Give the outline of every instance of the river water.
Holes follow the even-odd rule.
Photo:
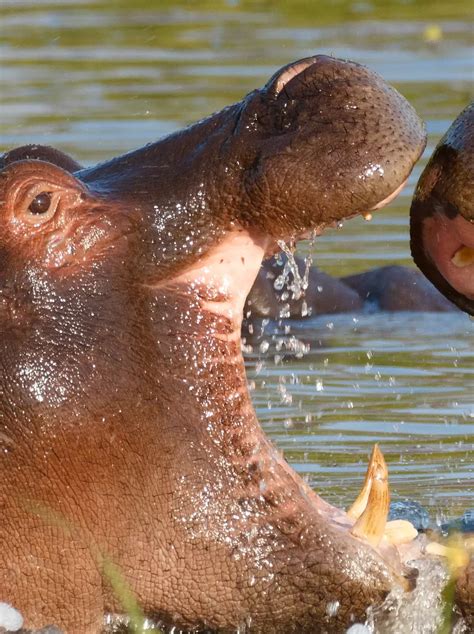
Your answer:
[[[394,262],[412,266],[408,244],[407,213],[413,186],[428,155],[449,124],[472,97],[473,79],[472,23],[468,20],[470,3],[461,1],[347,2],[222,1],[180,2],[65,0],[1,0],[1,150],[32,142],[55,145],[87,165],[144,144],[227,105],[262,83],[282,64],[319,51],[349,58],[375,68],[411,101],[426,122],[430,138],[423,161],[417,166],[405,192],[369,224],[357,219],[317,239],[313,252],[314,259],[327,273],[343,275]],[[271,323],[265,326],[268,346],[258,339],[247,353],[247,369],[257,412],[267,432],[308,482],[333,503],[349,505],[361,483],[369,451],[374,442],[380,442],[388,463],[393,500],[414,499],[426,508],[434,525],[458,516],[473,506],[474,356],[474,324],[464,314],[378,313],[323,317],[291,324],[291,334]]]

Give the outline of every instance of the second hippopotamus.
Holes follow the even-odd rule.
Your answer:
[[[469,314],[474,315],[474,101],[464,109],[441,140],[419,180],[411,208],[411,247],[414,260],[420,269],[433,284],[454,304]]]

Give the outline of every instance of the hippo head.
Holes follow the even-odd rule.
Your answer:
[[[411,208],[411,248],[415,262],[425,275],[449,300],[468,313],[474,316],[474,168],[474,103],[471,103],[457,118],[439,143],[419,180]]]
[[[34,230],[23,233],[20,218],[14,223],[19,233],[45,235],[54,225],[55,241],[58,236],[58,223],[68,223],[61,210],[67,206],[75,224],[106,221],[115,226],[118,216],[125,213],[141,234],[143,249],[139,255],[140,265],[157,265],[152,276],[166,278],[219,242],[230,229],[236,226],[267,239],[293,239],[345,218],[377,208],[400,189],[418,156],[424,141],[424,133],[414,112],[404,99],[374,73],[359,65],[322,56],[299,61],[276,73],[263,89],[252,92],[242,101],[177,134],[94,168],[81,171],[73,160],[56,150],[32,146],[16,149],[4,155],[2,180],[4,193],[9,196],[18,189],[26,214],[30,213],[30,202],[39,196],[55,195],[47,212],[33,214],[24,221]],[[52,258],[50,240],[43,247]],[[70,207],[71,196],[75,199],[74,212]]]
[[[402,97],[374,73],[357,64],[320,56],[298,61],[275,74],[263,89],[254,91],[238,103],[166,139],[87,170],[61,152],[43,146],[28,146],[9,151],[0,161],[1,212],[3,228],[0,237],[1,284],[0,297],[10,302],[10,314],[21,320],[63,311],[66,303],[88,330],[92,312],[98,325],[104,311],[120,320],[119,301],[129,306],[129,291],[141,284],[155,285],[172,279],[208,257],[215,248],[235,256],[246,261],[233,271],[238,278],[248,273],[252,279],[262,255],[276,250],[276,240],[293,240],[345,218],[381,207],[400,190],[425,143],[424,132],[414,111]],[[229,243],[244,237],[259,254],[251,267],[246,247],[230,248]],[[237,285],[240,295],[251,287],[239,279]],[[213,270],[216,285],[221,271]]]
[[[346,218],[381,207],[399,191],[425,146],[423,126],[408,103],[376,74],[354,63],[317,55],[283,68],[263,87],[232,106],[164,140],[86,170],[56,149],[26,145],[0,158],[0,508],[0,570],[0,600],[19,608],[30,628],[54,621],[69,631],[97,631],[104,612],[120,609],[104,581],[96,553],[105,551],[116,564],[146,612],[179,627],[232,631],[251,622],[257,631],[312,632],[317,621],[339,630],[384,596],[401,570],[379,549],[389,505],[383,459],[378,459],[352,517],[332,508],[307,487],[269,443],[257,422],[247,389],[239,338],[243,305],[264,256],[275,251],[279,240],[292,241]]]

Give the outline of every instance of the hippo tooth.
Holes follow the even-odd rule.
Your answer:
[[[384,537],[393,545],[398,545],[408,543],[414,540],[418,535],[418,531],[409,520],[398,519],[400,520],[394,520],[387,522],[384,533]]]
[[[367,504],[363,512],[352,528],[351,532],[354,536],[365,539],[374,547],[378,546],[384,534],[389,510],[390,498],[388,484],[388,471],[381,451],[375,452],[375,446],[372,454],[376,453],[377,458],[374,462],[373,474]]]
[[[368,500],[373,478],[378,466],[384,464],[384,460],[383,455],[378,446],[378,444],[375,444],[370,457],[368,467],[367,469],[363,486],[357,498],[347,512],[348,516],[356,520],[361,516],[367,505]]]
[[[369,212],[365,212],[361,214],[365,221],[371,221],[373,217],[371,213]]]
[[[463,268],[469,266],[474,263],[474,248],[466,246],[463,246],[457,250],[451,261],[455,266],[459,268]]]

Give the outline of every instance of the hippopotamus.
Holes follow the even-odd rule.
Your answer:
[[[474,101],[460,114],[440,141],[418,182],[410,211],[410,237],[412,255],[416,264],[435,287],[455,305],[469,314],[474,315],[474,142]]]
[[[276,252],[279,239],[292,242],[349,217],[382,207],[399,192],[426,144],[423,125],[407,101],[372,71],[356,63],[317,55],[283,67],[261,88],[214,115],[156,142],[93,167],[83,168],[61,152],[44,146],[26,146],[6,153],[1,159],[0,180],[0,544],[0,601],[18,610],[30,630],[51,623],[72,634],[99,632],[106,614],[124,613],[119,594],[130,593],[147,617],[187,631],[341,632],[352,622],[364,620],[368,606],[380,604],[393,587],[409,590],[414,582],[404,563],[400,537],[387,536],[386,523],[389,498],[386,467],[380,449],[374,448],[362,493],[347,513],[329,505],[307,486],[265,436],[257,420],[247,388],[240,338],[243,306],[264,256]],[[125,590],[117,594],[117,578]]]
[[[410,210],[410,243],[414,261],[429,280],[452,304],[469,314],[474,316],[474,149],[474,102],[471,102],[459,115],[439,142],[418,182]],[[456,602],[469,628],[474,630],[474,559],[471,555],[470,561],[459,578],[456,587]]]

